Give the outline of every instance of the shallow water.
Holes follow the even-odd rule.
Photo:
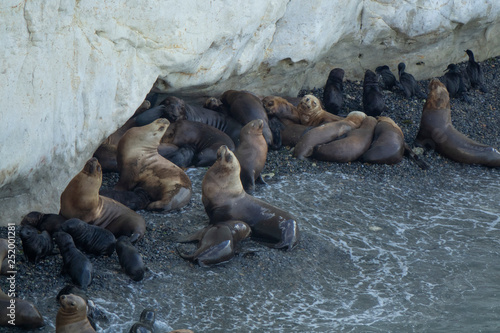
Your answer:
[[[250,241],[243,242],[241,254],[228,263],[205,269],[183,261],[173,262],[166,271],[149,264],[150,271],[144,281],[134,284],[124,275],[111,271],[100,274],[123,280],[121,288],[91,298],[107,315],[109,321],[98,323],[101,332],[126,332],[146,307],[157,308],[156,332],[167,332],[172,329],[189,328],[197,332],[449,332],[491,332],[500,330],[500,231],[500,184],[497,172],[478,168],[470,178],[446,172],[437,180],[423,177],[399,179],[388,177],[365,177],[332,172],[320,175],[304,174],[283,176],[269,181],[269,186],[259,189],[254,195],[293,213],[301,225],[302,240],[298,247],[289,252],[267,248]],[[189,222],[193,231],[203,226],[207,220],[201,204],[179,214],[168,214],[174,229]],[[201,180],[205,169],[189,171],[195,193],[192,199],[201,203]],[[49,323],[44,331],[53,331],[53,323]],[[482,170],[486,170],[480,178],[476,175]],[[161,223],[154,218],[147,223]]]

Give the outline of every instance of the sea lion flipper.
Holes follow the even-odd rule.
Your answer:
[[[194,257],[198,260],[198,264],[202,267],[207,267],[211,264],[216,264],[224,262],[230,259],[234,256],[233,245],[232,240],[225,240],[215,245],[210,247],[204,251],[198,254],[197,252]]]
[[[265,185],[268,185],[263,178],[262,175],[259,175],[255,181],[257,183]]]
[[[280,228],[282,232],[281,238],[280,242],[274,245],[275,248],[287,248],[287,250],[292,250],[298,242],[299,240],[298,223],[294,220],[290,219],[280,223]]]
[[[405,155],[406,154],[423,170],[428,170],[430,167],[427,163],[421,160],[418,156],[411,148],[408,144],[405,143],[404,147],[405,151]]]
[[[206,227],[202,229],[188,235],[182,236],[179,237],[176,241],[176,242],[181,243],[188,243],[192,242],[199,241],[201,240],[203,236],[206,231]]]

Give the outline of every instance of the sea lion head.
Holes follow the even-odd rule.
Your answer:
[[[72,218],[65,221],[62,225],[62,230],[70,234],[79,233],[83,231],[87,225],[87,223],[77,218]]]
[[[299,124],[300,120],[294,106],[284,98],[276,96],[267,96],[261,101],[268,116],[276,116],[279,118],[284,118],[289,119]]]
[[[433,78],[430,82],[428,87],[429,89],[429,93],[426,101],[424,105],[424,110],[426,109],[433,110],[450,109],[450,103],[449,94],[447,90],[445,85],[437,78]]]
[[[97,158],[93,157],[87,161],[82,171],[85,175],[98,179],[102,179],[102,169],[100,164],[97,159]]]
[[[31,241],[32,239],[38,235],[38,230],[33,226],[29,225],[25,225],[21,227],[20,232],[20,236],[21,240],[26,241]]]
[[[173,96],[169,96],[162,101],[161,105],[165,106],[165,110],[164,110],[163,114],[169,121],[174,122],[181,119],[186,119],[186,107],[185,102],[181,99]]]
[[[354,123],[358,128],[366,117],[367,117],[365,113],[360,111],[351,111],[347,116],[345,119]]]
[[[30,225],[36,227],[37,227],[39,223],[42,219],[44,215],[43,213],[36,211],[32,211],[24,216],[20,224],[21,225]]]
[[[215,97],[210,97],[205,100],[203,107],[211,110],[218,111],[220,110],[223,104],[221,100]]]
[[[377,74],[370,70],[366,70],[365,72],[364,79],[364,84],[378,84],[378,74]]]
[[[208,200],[218,200],[222,192],[223,193],[229,193],[238,195],[245,191],[241,182],[240,175],[241,168],[238,159],[230,149],[225,145],[221,145],[217,151],[217,158],[213,165],[209,168],[202,181],[202,200],[210,199]]]
[[[168,128],[170,124],[169,120],[165,118],[159,118],[149,124],[141,127],[134,128],[134,133],[136,133],[133,138],[138,143],[142,146],[148,146],[153,145],[156,149]]]
[[[313,118],[317,115],[324,111],[318,98],[312,95],[305,95],[300,101],[297,107],[300,117],[300,122],[303,124],[308,124],[312,117]]]
[[[87,309],[87,305],[85,301],[82,297],[72,294],[62,295],[59,299],[61,306],[60,311],[66,314],[79,314],[86,318]]]

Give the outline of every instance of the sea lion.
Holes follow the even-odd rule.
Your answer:
[[[135,126],[139,127],[147,125],[159,118],[165,118],[166,107],[163,105],[158,105],[144,112],[140,115],[135,118]]]
[[[365,72],[363,84],[363,94],[362,98],[363,110],[366,115],[375,117],[380,115],[385,109],[385,102],[384,95],[380,86],[377,76],[374,72],[370,70],[366,70]]]
[[[167,118],[171,123],[181,120],[187,120],[201,123],[212,126],[228,135],[237,146],[238,143],[239,135],[242,125],[237,120],[230,116],[213,110],[211,107],[207,108],[188,104],[183,100],[173,96],[169,96],[162,101],[161,105],[165,106],[165,110],[162,117]],[[219,108],[218,103],[223,103],[220,101],[214,102],[213,102],[212,107]]]
[[[143,279],[146,269],[142,257],[135,246],[131,243],[129,238],[125,236],[121,236],[116,243],[116,250],[119,260],[120,265],[124,270],[127,275],[135,281],[139,281]]]
[[[260,119],[256,119],[251,121],[243,127],[240,133],[240,144],[234,152],[240,164],[241,168],[240,176],[244,189],[249,193],[254,191],[256,181],[265,184],[264,180],[262,179],[261,174],[266,162],[268,147],[262,133],[263,127],[263,121]]]
[[[484,77],[482,69],[479,63],[475,61],[473,52],[467,48],[466,52],[469,58],[466,67],[466,73],[469,79],[472,88],[478,89],[486,94],[488,91],[484,83]]]
[[[405,147],[404,136],[402,131],[398,125],[390,118],[381,116],[382,117],[378,117],[378,121],[374,131],[373,141],[372,142],[369,149],[363,154],[362,159],[365,162],[377,164],[395,164],[400,162],[404,155]]]
[[[170,123],[167,119],[160,118],[148,125],[129,129],[122,138],[118,146],[118,156],[119,180],[115,187],[118,190],[132,190],[137,187],[143,188],[148,194],[152,201],[146,208],[148,210],[162,210],[167,211],[177,209],[182,207],[188,203],[191,197],[191,181],[184,171],[171,162],[159,155],[157,148]]]
[[[327,112],[337,115],[341,109],[343,102],[343,86],[344,70],[340,68],[333,68],[330,72],[324,88],[323,97],[323,104]]]
[[[0,291],[0,326],[5,327],[19,327],[25,329],[33,329],[41,327],[45,325],[44,320],[37,308],[30,302],[19,298],[11,298],[16,294],[9,289],[8,295],[1,290]],[[13,250],[9,247],[9,240],[1,238],[0,241],[0,262],[11,259],[13,255],[8,252]],[[10,288],[12,289],[16,289],[15,282],[15,276],[8,272],[15,269],[8,267],[9,269],[7,273],[9,277],[7,279],[11,284]]]
[[[22,243],[24,254],[28,261],[32,262],[36,264],[40,260],[51,254],[53,250],[53,245],[52,238],[47,231],[43,231],[39,233],[38,229],[30,225],[23,225],[20,229],[20,236]]]
[[[177,249],[178,253],[182,258],[196,262],[203,267],[226,262],[233,258],[235,254],[235,248],[240,241],[248,237],[251,233],[251,229],[249,225],[242,221],[225,221],[210,225],[197,232],[179,240],[180,243],[193,242],[198,241],[197,250],[191,254],[186,254]]]
[[[257,119],[262,119],[264,123],[263,128],[263,134],[267,144],[272,146],[273,142],[272,134],[268,125],[268,117],[259,97],[249,92],[245,91],[228,90],[223,93],[221,97],[222,103],[228,108],[229,114],[243,126],[252,120]]]
[[[293,154],[295,158],[303,159],[312,155],[314,147],[323,144],[330,142],[354,129],[359,127],[366,116],[363,112],[357,111],[353,111],[348,114],[348,116],[342,120],[324,124],[320,126],[313,128],[305,133],[296,144]]]
[[[318,98],[313,95],[305,95],[301,100],[297,107],[297,111],[299,114],[300,124],[307,126],[318,126],[325,123],[334,122],[344,119],[341,117],[328,112],[323,109],[320,102]]]
[[[425,147],[430,147],[434,149],[439,153],[457,162],[469,164],[480,164],[491,167],[500,167],[500,152],[496,149],[490,146],[479,143],[467,137],[454,128],[451,121],[451,112],[449,99],[449,95],[444,84],[435,78],[430,81],[429,88],[429,94],[423,108],[419,131],[416,138],[416,144]]]
[[[91,301],[83,291],[77,287],[71,284],[68,284],[59,291],[56,297],[58,304],[62,295],[68,295],[72,294],[80,297],[84,300],[87,306],[87,318],[93,329],[97,330],[95,322],[98,319],[107,319],[106,315],[103,314],[102,310],[96,307],[93,301]]]
[[[286,120],[290,121],[294,123],[300,124],[300,118],[299,113],[296,107],[291,103],[284,98],[276,96],[267,96],[263,98],[262,103],[267,113],[268,117],[276,117],[282,121],[282,122],[287,123]]]
[[[400,83],[404,93],[407,98],[414,96],[418,98],[425,99],[426,95],[421,91],[416,80],[412,74],[405,72],[406,65],[401,61],[398,65],[398,74]]]
[[[24,216],[20,224],[21,226],[26,225],[30,225],[36,228],[40,231],[47,231],[51,236],[54,232],[59,231],[62,224],[67,219],[62,216],[58,214],[45,214],[41,212],[36,211],[32,211]]]
[[[69,183],[61,195],[60,202],[60,215],[67,219],[72,218],[78,218],[86,222],[110,230],[117,237],[122,235],[131,236],[134,241],[140,238],[144,235],[146,228],[146,224],[143,217],[122,204],[109,198],[99,195],[99,189],[102,183],[102,170],[100,165],[96,158],[91,158],[86,163],[84,167]]]
[[[146,191],[139,187],[137,187],[130,191],[124,191],[112,189],[105,189],[101,188],[99,191],[100,195],[110,198],[116,201],[121,203],[127,207],[135,211],[145,209],[151,201],[151,199]]]
[[[212,126],[203,123],[186,120],[179,120],[170,124],[161,141],[163,143],[172,144],[180,148],[190,148],[194,152],[192,160],[187,165],[177,165],[181,167],[188,167],[192,165],[199,167],[203,167],[212,165],[216,158],[217,149],[222,145],[226,145],[233,151],[235,147],[233,140],[227,134]]]
[[[315,147],[312,157],[319,160],[326,161],[344,163],[355,161],[368,149],[372,141],[374,131],[377,121],[374,117],[366,116],[359,127],[348,132],[344,138],[340,138],[319,146]]]
[[[97,255],[95,256],[105,255],[109,256],[114,252],[115,248],[116,239],[111,231],[87,223],[77,218],[72,218],[64,222],[61,229],[65,232],[71,235],[76,246],[87,253]]]
[[[135,323],[134,324],[129,331],[129,333],[150,333],[154,332],[154,323],[156,318],[156,314],[154,309],[144,309],[141,313],[139,321]]]
[[[67,273],[71,278],[74,283],[84,289],[92,282],[93,274],[93,265],[85,255],[81,251],[77,249],[71,235],[63,231],[59,231],[54,234],[54,238],[63,259],[63,273]]]
[[[265,242],[269,246],[276,248],[286,248],[290,250],[299,242],[299,232],[298,223],[292,215],[268,203],[253,197],[244,191],[240,178],[240,165],[235,155],[225,146],[221,146],[218,151],[216,162],[208,169],[202,181],[202,201],[211,224],[223,221],[234,220],[239,220],[248,224],[252,230],[252,238]]]
[[[87,305],[85,301],[82,297],[72,294],[67,295],[62,295],[59,300],[61,307],[60,307],[56,317],[56,333],[89,333],[96,332],[90,323],[87,317]]]
[[[392,91],[394,87],[395,86],[399,87],[398,80],[397,82],[396,78],[387,65],[381,65],[383,66],[379,66],[375,69],[375,73],[380,76],[379,77],[379,83],[383,90],[385,90]]]

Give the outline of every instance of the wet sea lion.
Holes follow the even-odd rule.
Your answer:
[[[227,134],[212,126],[203,123],[186,120],[179,120],[170,124],[161,141],[163,143],[172,144],[180,148],[190,148],[194,152],[192,160],[187,165],[177,165],[181,167],[188,167],[192,165],[198,167],[211,166],[216,158],[216,152],[221,145],[227,145],[232,151],[236,148],[233,141]]]
[[[267,144],[272,146],[273,142],[272,135],[268,123],[268,117],[260,99],[252,93],[244,91],[228,90],[223,93],[221,97],[221,101],[229,109],[229,114],[243,126],[252,120],[257,119],[262,119],[264,123],[263,128],[263,134]]]
[[[59,300],[61,307],[60,307],[56,317],[56,333],[89,333],[96,332],[90,323],[87,317],[87,305],[84,299],[76,295],[71,294],[67,295],[62,295]]]
[[[482,69],[479,63],[475,61],[473,52],[467,48],[466,52],[469,58],[466,67],[466,73],[469,79],[472,88],[478,89],[484,93],[488,92],[488,91],[484,83],[484,77]]]
[[[128,276],[135,281],[139,281],[143,279],[146,269],[142,257],[135,246],[131,243],[129,238],[125,236],[121,236],[116,243],[116,250],[119,260],[120,265]]]
[[[327,143],[345,134],[354,129],[359,127],[366,116],[363,112],[357,111],[353,111],[349,113],[347,117],[339,121],[324,124],[320,126],[313,128],[302,135],[302,136],[295,146],[293,154],[295,158],[303,159],[312,155],[315,146]]]
[[[30,225],[36,228],[41,231],[47,231],[51,236],[54,232],[59,231],[62,224],[67,219],[62,216],[58,214],[45,214],[41,212],[36,211],[32,211],[24,216],[21,222],[21,226],[26,225]]]
[[[375,73],[380,76],[379,83],[383,90],[387,90],[392,91],[392,90],[395,86],[399,86],[398,82],[396,78],[387,65],[381,65],[383,66],[379,66],[375,69]]]
[[[146,224],[143,217],[122,204],[109,198],[99,195],[99,189],[102,183],[102,170],[99,163],[96,158],[92,158],[87,161],[84,167],[69,183],[61,195],[60,215],[67,219],[72,218],[78,218],[86,222],[110,230],[117,237],[122,235],[131,236],[135,241],[143,236],[146,229]]]
[[[412,74],[405,72],[406,65],[402,62],[398,64],[398,74],[400,83],[404,93],[407,98],[414,96],[418,98],[425,99],[426,95],[421,91],[416,80]]]
[[[54,238],[63,259],[63,273],[67,273],[71,278],[73,282],[84,289],[92,282],[93,274],[93,265],[85,255],[81,251],[77,249],[71,236],[67,232],[59,231],[54,234]]]
[[[380,116],[378,120],[374,133],[373,140],[368,150],[363,154],[362,159],[365,162],[377,164],[395,164],[400,162],[404,155],[405,147],[404,136],[402,131],[398,125],[390,118]]]
[[[305,95],[299,103],[297,107],[297,111],[299,114],[300,124],[307,126],[318,126],[325,123],[334,122],[344,119],[341,117],[328,112],[323,109],[320,102],[318,98],[313,95]]]
[[[39,232],[36,228],[30,225],[23,225],[20,229],[20,236],[22,243],[24,254],[28,261],[32,262],[36,264],[40,260],[51,254],[53,250],[53,245],[52,238],[48,232],[46,231]]]
[[[366,116],[359,127],[348,132],[345,137],[330,142],[322,145],[317,146],[314,150],[312,157],[313,157],[319,160],[343,163],[351,162],[357,160],[369,147],[372,141],[374,131],[377,121],[374,117]]]
[[[154,323],[156,318],[156,314],[154,309],[144,309],[141,313],[139,321],[135,323],[134,324],[129,331],[129,333],[143,333],[154,332]]]
[[[374,72],[366,69],[363,82],[363,93],[362,98],[363,110],[366,115],[375,117],[380,115],[385,109],[385,102],[384,95],[380,86],[377,76]]]
[[[197,232],[179,240],[180,243],[193,242],[198,242],[197,250],[191,254],[186,254],[177,249],[178,253],[182,258],[196,262],[203,267],[226,262],[233,258],[235,254],[235,249],[238,243],[249,236],[251,232],[250,226],[242,221],[225,221],[210,225]]]
[[[244,191],[240,178],[240,165],[235,155],[226,146],[221,146],[218,151],[216,162],[207,171],[202,181],[202,201],[211,224],[223,221],[234,220],[240,220],[248,224],[252,230],[252,238],[266,243],[270,247],[291,249],[299,242],[299,231],[298,224],[292,215],[268,203],[253,197]]]
[[[439,153],[457,162],[469,164],[480,164],[491,167],[500,167],[500,152],[496,149],[490,146],[479,143],[467,137],[454,128],[451,121],[451,112],[449,99],[449,95],[444,84],[435,78],[430,81],[429,88],[429,94],[423,108],[419,131],[416,138],[416,144],[425,147],[430,147],[434,149]]]
[[[343,101],[343,86],[344,70],[340,68],[333,68],[330,72],[324,88],[323,97],[323,104],[326,111],[336,115],[338,114],[342,107]]]
[[[146,208],[148,210],[162,210],[167,211],[177,209],[182,207],[188,203],[191,197],[191,181],[184,171],[171,162],[159,155],[157,148],[169,125],[169,120],[160,118],[148,125],[129,129],[122,138],[118,146],[118,156],[119,180],[115,187],[118,190],[132,190],[137,187],[143,188],[148,194],[152,201]]]
[[[63,223],[61,230],[71,235],[76,246],[85,252],[99,256],[104,255],[110,256],[114,252],[115,248],[116,239],[111,231],[89,224],[77,218],[71,218]]]
[[[240,177],[245,191],[250,193],[254,191],[256,181],[265,184],[264,180],[262,179],[261,174],[266,162],[268,147],[262,133],[263,127],[263,121],[260,119],[256,119],[251,121],[243,127],[240,133],[240,144],[234,152],[236,157],[237,157],[241,167]]]

